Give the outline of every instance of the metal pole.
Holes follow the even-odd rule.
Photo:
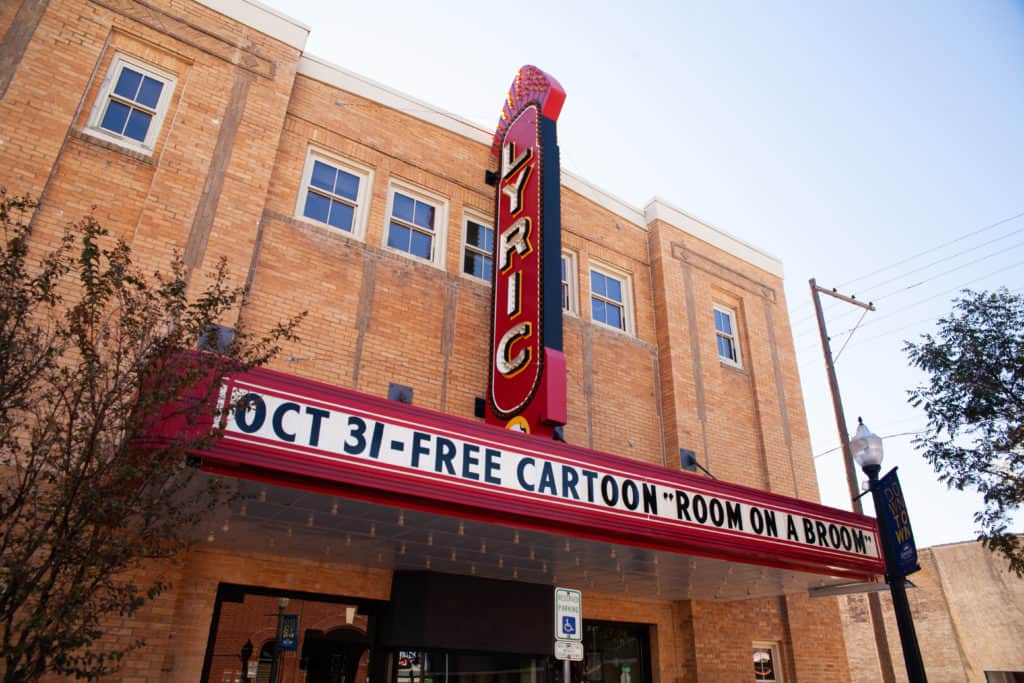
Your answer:
[[[891,537],[892,532],[884,515],[877,513],[886,504],[877,486],[880,465],[866,465],[862,468],[868,476],[882,543],[888,581],[901,642],[909,683],[927,683],[925,672],[910,608],[906,593],[905,578],[898,567],[897,558],[893,556],[892,548],[886,540]]]
[[[845,421],[843,408],[822,306],[819,293],[822,292],[851,304],[874,310],[874,305],[864,303],[818,286],[815,279],[811,278],[809,283],[814,303],[833,405],[834,413],[840,439],[849,493],[852,503],[853,511],[859,514],[863,514],[858,483],[849,444],[850,439]],[[867,597],[876,649],[883,683],[895,683],[895,674],[887,637],[878,593],[869,593]]]
[[[285,607],[279,603],[278,607],[276,637],[276,642],[274,650],[274,660],[270,680],[274,683],[278,683],[282,670],[280,663],[283,650],[281,644],[283,636],[283,614]]]

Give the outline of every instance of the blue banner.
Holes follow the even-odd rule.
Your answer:
[[[282,634],[280,648],[283,651],[297,651],[298,639],[299,614],[286,614],[282,616]]]
[[[920,570],[914,538],[905,501],[895,468],[888,472],[877,484],[880,495],[881,507],[876,513],[880,520],[884,519],[886,528],[881,531],[883,543],[887,545],[894,560],[895,568],[902,577]]]

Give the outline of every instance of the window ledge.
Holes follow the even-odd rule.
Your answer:
[[[132,145],[116,140],[93,129],[74,130],[73,137],[107,150],[119,153],[139,162],[151,165],[156,165],[152,150],[138,146]]]

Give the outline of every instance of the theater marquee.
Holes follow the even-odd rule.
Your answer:
[[[870,518],[727,483],[696,478],[680,472],[560,443],[542,442],[467,420],[259,369],[233,379],[221,389],[221,406],[239,405],[224,417],[225,438],[203,457],[208,466],[252,467],[264,476],[275,472],[308,479],[305,485],[344,492],[378,502],[590,538],[833,575],[867,578],[883,573],[875,525]]]

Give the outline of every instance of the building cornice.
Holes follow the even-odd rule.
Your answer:
[[[311,27],[255,0],[196,0],[198,3],[280,41],[300,51],[304,50]]]
[[[647,224],[659,220],[708,243],[730,254],[781,278],[783,274],[783,265],[780,259],[769,253],[742,240],[671,205],[661,198],[655,197],[643,208]]]

